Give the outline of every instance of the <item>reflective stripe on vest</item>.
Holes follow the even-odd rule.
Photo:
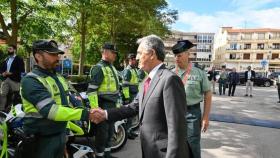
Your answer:
[[[51,98],[47,98],[37,103],[37,105],[34,105],[32,104],[22,97],[24,110],[26,114],[26,118],[27,117],[41,118],[42,117],[38,111],[37,109],[41,109],[48,104],[54,100],[57,106],[58,105],[62,105],[61,100],[59,87],[57,85],[54,79],[49,76],[45,78],[38,75],[32,72],[31,72],[27,74],[27,76],[31,76],[35,78],[43,84],[45,88],[47,88],[50,93],[52,97]],[[67,93],[69,89],[68,86],[67,82],[65,80],[62,76],[58,75],[58,78],[63,87],[63,88],[66,92]],[[69,102],[69,96],[67,96],[68,104]]]

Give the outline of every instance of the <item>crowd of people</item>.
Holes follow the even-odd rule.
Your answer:
[[[40,158],[62,158],[65,153],[66,133],[71,121],[80,120],[90,121],[96,124],[95,145],[95,158],[112,158],[111,151],[111,139],[113,131],[113,122],[124,118],[139,117],[141,147],[143,157],[148,158],[166,157],[197,158],[201,157],[200,137],[202,132],[206,132],[209,125],[209,116],[211,105],[211,91],[210,84],[204,71],[192,65],[189,59],[189,49],[194,46],[189,40],[178,41],[172,48],[176,61],[176,66],[172,71],[166,68],[163,62],[165,58],[164,42],[157,35],[150,35],[139,39],[137,53],[128,55],[128,64],[122,73],[122,81],[119,80],[118,72],[113,65],[118,52],[114,44],[108,43],[104,44],[101,51],[102,59],[91,68],[90,75],[91,76],[87,91],[90,107],[73,108],[68,92],[69,88],[68,81],[55,71],[60,59],[60,55],[65,53],[58,48],[57,42],[53,40],[40,40],[34,41],[32,46],[33,54],[36,64],[31,72],[22,77],[25,71],[23,59],[16,55],[16,46],[8,46],[8,58],[1,65],[0,73],[3,78],[1,89],[1,110],[5,111],[8,107],[6,99],[9,93],[15,92],[20,93],[23,107],[25,114],[23,128],[26,135],[37,137],[33,141],[29,141],[23,148],[22,152],[24,156]],[[132,140],[139,135],[130,129],[132,120],[128,119],[128,135]],[[118,107],[120,92],[122,92],[124,106]],[[202,114],[200,104],[204,100],[204,109]],[[30,154],[30,150],[35,151]]]
[[[226,90],[228,87],[228,96],[234,96],[236,87],[240,82],[240,78],[239,73],[236,72],[236,68],[231,68],[233,69],[229,72],[227,71],[225,66],[222,66],[222,68],[220,72],[216,71],[214,67],[209,71],[208,72],[208,78],[212,85],[212,90],[213,94],[216,94],[215,86],[216,82],[218,83],[219,87],[219,95],[224,95],[226,94]],[[251,66],[248,66],[247,69],[248,70],[244,72],[246,88],[246,92],[244,96],[247,97],[253,97],[252,91],[254,83],[254,79],[256,78],[256,74],[254,70],[251,70]]]

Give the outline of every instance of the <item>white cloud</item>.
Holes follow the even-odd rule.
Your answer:
[[[260,28],[280,28],[280,21],[278,20],[280,16],[280,6],[275,8],[258,10],[254,9],[242,9],[231,12],[229,11],[217,12],[208,15],[204,14],[198,14],[194,12],[179,12],[179,18],[178,22],[185,25],[188,30],[183,31],[204,32],[217,32],[221,26],[231,26],[235,28],[244,28],[245,26],[249,27]],[[247,6],[243,3],[248,3],[240,0],[234,0],[235,3],[240,3],[239,6]],[[273,0],[261,0],[268,3]],[[262,5],[260,3],[254,7]],[[253,1],[249,0],[248,1]]]

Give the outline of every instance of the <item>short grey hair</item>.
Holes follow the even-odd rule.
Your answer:
[[[157,58],[161,61],[164,61],[165,57],[164,44],[161,38],[155,35],[149,35],[137,40],[137,42],[140,46],[140,43],[146,51],[151,51],[153,49],[155,50]]]

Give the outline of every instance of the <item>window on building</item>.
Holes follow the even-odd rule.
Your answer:
[[[280,39],[280,32],[275,32],[271,34],[271,39]]]
[[[248,43],[244,45],[244,49],[251,49],[251,45],[252,44]]]
[[[272,48],[275,49],[280,49],[280,43],[273,43],[273,44]]]
[[[263,53],[257,53],[256,59],[258,60],[262,60],[263,58]]]
[[[212,43],[212,36],[210,35],[208,35],[208,38],[207,43]]]
[[[244,39],[247,40],[251,40],[252,38],[252,34],[251,33],[248,33],[244,34]]]
[[[243,59],[246,60],[250,59],[250,53],[244,53],[243,55]]]
[[[230,37],[229,39],[232,40],[237,40],[237,34],[230,34],[229,38]]]
[[[203,43],[207,43],[207,36],[205,34],[203,37]]]
[[[237,50],[237,43],[231,43],[230,45],[230,49],[233,50]]]
[[[273,53],[272,55],[272,59],[278,59],[279,58],[279,54],[277,53]]]
[[[230,59],[236,59],[236,54],[235,53],[231,53],[230,55]]]
[[[258,39],[261,40],[265,39],[265,34],[263,33],[259,33],[258,35]]]
[[[264,43],[258,43],[257,46],[258,49],[264,49]]]

